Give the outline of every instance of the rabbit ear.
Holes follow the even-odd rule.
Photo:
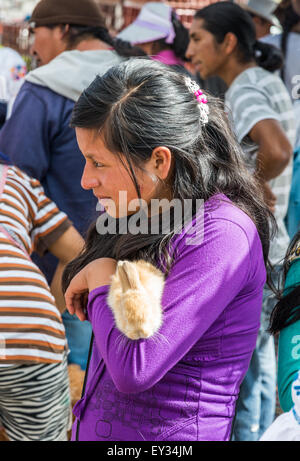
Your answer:
[[[130,285],[126,272],[123,268],[123,262],[121,261],[119,261],[117,267],[116,275],[120,282],[123,293],[129,289],[130,289]]]
[[[140,283],[138,271],[134,263],[127,261],[119,261],[117,268],[118,275],[122,286],[123,291],[125,291],[129,289],[137,289],[140,287]]]

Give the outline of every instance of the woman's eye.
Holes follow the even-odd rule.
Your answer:
[[[98,168],[103,167],[103,164],[95,161],[93,163],[94,167]]]

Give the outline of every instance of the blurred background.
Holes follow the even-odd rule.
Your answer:
[[[27,27],[27,22],[33,9],[39,0],[0,0],[0,45],[11,47],[20,53],[25,61],[29,71],[31,66],[31,59],[29,55],[30,39],[29,33]],[[148,2],[146,0],[97,0],[106,18],[106,24],[111,33],[114,35],[133,21],[136,17],[142,5]],[[161,0],[175,8],[177,13],[186,26],[190,25],[195,11],[205,6],[221,0]],[[241,0],[237,3],[247,3],[247,0]]]

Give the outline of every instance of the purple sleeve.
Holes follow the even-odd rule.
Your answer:
[[[241,290],[248,277],[251,263],[249,244],[245,232],[237,225],[228,221],[218,220],[220,224],[216,224],[206,231],[205,241],[197,246],[183,246],[166,280],[162,301],[164,314],[159,340],[154,338],[137,340],[121,339],[122,333],[116,328],[112,313],[106,302],[109,286],[102,286],[89,293],[88,313],[93,329],[96,345],[118,390],[125,393],[135,393],[144,391],[156,384],[167,372],[177,364],[215,321],[227,306]]]

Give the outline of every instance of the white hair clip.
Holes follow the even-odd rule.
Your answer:
[[[197,83],[189,77],[185,77],[185,83],[191,93],[193,93],[197,100],[199,104],[200,115],[201,121],[204,125],[208,123],[208,119],[209,111],[208,102],[206,96],[205,96]]]

